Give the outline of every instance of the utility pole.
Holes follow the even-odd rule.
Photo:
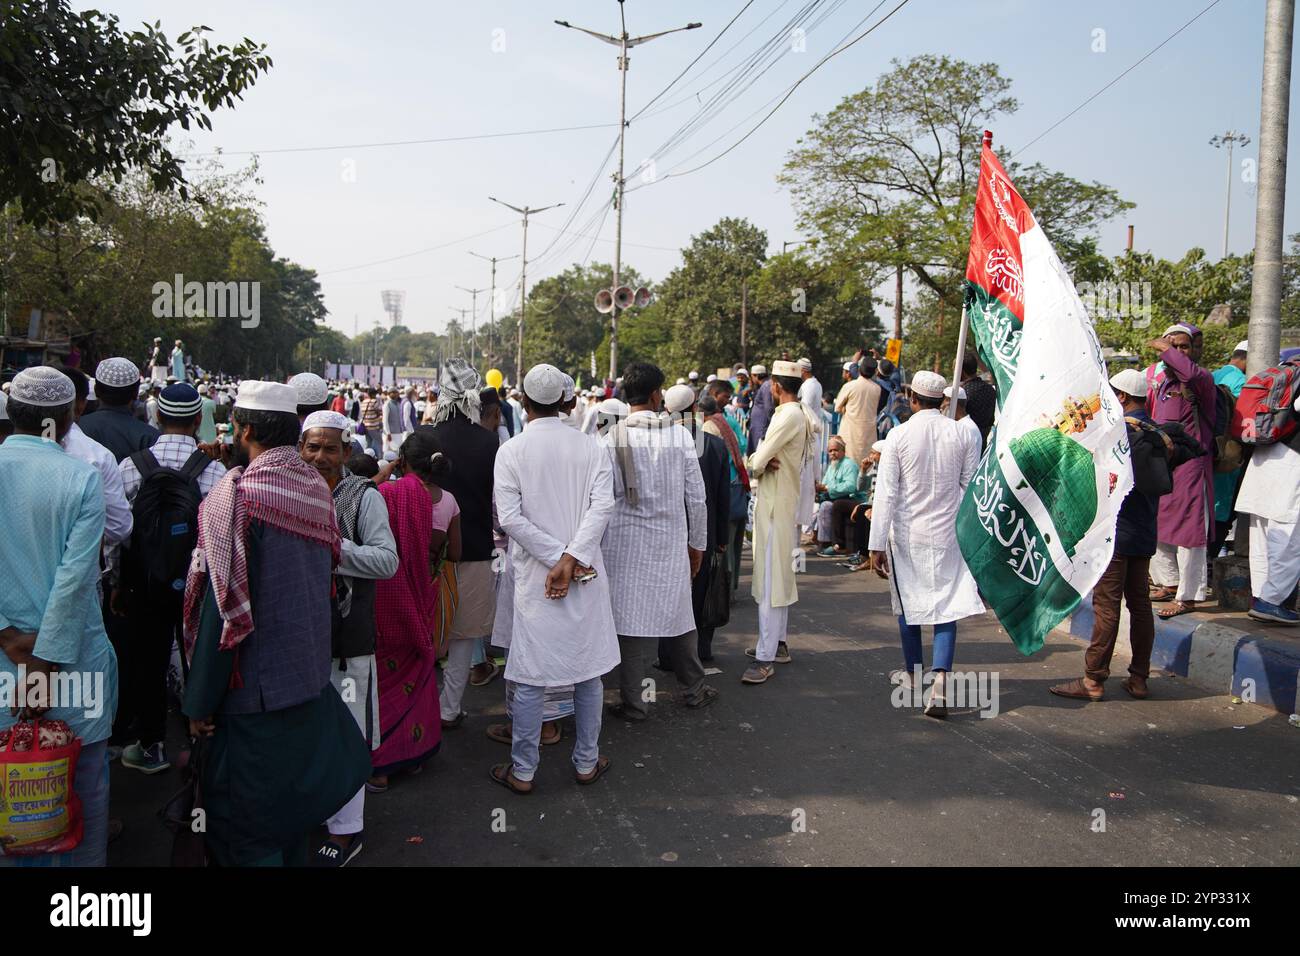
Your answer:
[[[1280,314],[1282,279],[1283,225],[1288,139],[1289,94],[1295,6],[1294,0],[1268,0],[1266,9],[1256,207],[1256,221],[1247,375],[1252,375],[1277,363],[1280,347]]]
[[[903,293],[903,269],[901,265],[896,267],[894,314],[894,339],[902,339]]]
[[[464,332],[465,316],[468,310],[461,308],[449,307],[450,311],[458,313],[460,317],[460,324],[459,328],[462,336]],[[457,353],[455,336],[449,336],[453,355]]]
[[[742,294],[741,309],[741,326],[740,330],[741,356],[741,363],[748,370],[747,349],[747,280],[742,279],[741,290]]]
[[[488,257],[472,251],[468,254],[491,262],[490,301],[490,316],[488,334],[488,350],[492,350],[493,338],[493,331],[495,324],[495,286],[496,264],[500,261],[509,261],[519,256],[499,257]]]
[[[456,288],[465,291],[470,292],[472,296],[472,307],[470,313],[471,320],[470,359],[471,367],[475,364],[476,327],[477,305],[477,294],[487,290],[479,289],[472,289],[457,285]]]
[[[526,259],[528,219],[530,215],[565,205],[564,203],[553,204],[549,206],[534,208],[526,206],[521,208],[512,205],[490,196],[489,199],[523,215],[523,245],[521,255],[521,301],[518,325],[515,387],[522,387],[523,365],[523,357],[522,353],[524,324],[526,309]]]
[[[630,37],[627,32],[624,10],[624,0],[619,0],[621,31],[617,37],[574,26],[566,21],[556,20],[556,24],[579,31],[602,41],[618,47],[620,51],[617,63],[620,74],[619,160],[615,183],[616,233],[611,294],[619,288],[621,264],[621,244],[624,198],[624,154],[626,122],[626,78],[629,60],[627,51],[633,47],[672,33],[699,28],[703,23],[694,22],[682,27],[638,37]],[[610,380],[617,378],[617,317],[619,309],[616,302],[611,312]]]
[[[1230,130],[1223,134],[1212,137],[1209,144],[1217,148],[1227,147],[1227,165],[1225,199],[1225,213],[1222,257],[1227,258],[1229,247],[1229,230],[1231,195],[1231,191],[1233,176],[1233,167],[1232,156],[1234,145],[1247,146],[1251,141],[1249,137],[1239,132]]]

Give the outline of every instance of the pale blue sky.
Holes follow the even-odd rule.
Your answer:
[[[616,136],[618,93],[614,48],[551,23],[555,18],[611,34],[619,31],[616,0],[486,0],[439,2],[113,0],[101,5],[129,24],[159,19],[169,36],[202,22],[223,42],[247,36],[267,43],[275,65],[234,110],[216,113],[213,132],[195,139],[198,150],[259,151],[269,237],[278,253],[319,271],[333,325],[351,335],[355,314],[363,330],[381,316],[380,289],[406,289],[406,324],[418,331],[439,330],[470,297],[454,286],[487,287],[489,266],[467,252],[511,256],[521,249],[518,216],[488,201],[489,193],[516,205],[570,204],[535,218],[529,232],[530,261],[552,242]],[[623,260],[658,281],[681,259],[675,250],[723,216],[746,216],[767,231],[773,252],[797,236],[789,195],[775,183],[786,154],[817,112],[825,112],[888,69],[889,60],[928,52],[999,64],[1022,108],[995,128],[996,142],[1019,149],[1204,8],[1211,0],[1097,0],[1086,5],[1046,0],[912,0],[881,28],[811,76],[766,125],[726,157],[697,174],[664,180],[627,196]],[[1236,157],[1256,156],[1264,0],[1224,0],[1114,87],[1019,157],[1113,186],[1138,207],[1101,236],[1105,252],[1121,251],[1127,222],[1136,224],[1136,247],[1172,258],[1199,244],[1217,258],[1221,250],[1226,156],[1207,144],[1211,136],[1234,127],[1253,139]],[[628,29],[636,36],[703,20],[704,28],[659,39],[632,51],[628,85],[629,115],[664,88],[743,5],[743,0],[627,0]],[[722,135],[804,73],[876,5],[866,0],[824,1],[829,17],[807,37],[807,51],[787,54],[721,116],[655,165],[658,175],[715,156],[754,123]],[[683,80],[651,108],[679,105],[628,127],[627,175],[694,112],[693,94],[748,55],[803,3],[756,0],[734,26]],[[277,153],[268,150],[459,136],[600,123],[606,128],[468,142]],[[530,263],[529,284],[580,259],[611,260],[614,217],[608,214],[598,236]],[[1237,168],[1230,247],[1240,253],[1253,245],[1254,201]],[[612,158],[573,228],[581,227],[611,191]],[[712,69],[706,67],[770,14],[771,18]],[[518,281],[516,259],[499,267],[498,284]],[[1097,28],[1105,31],[1105,52],[1092,52]],[[1287,232],[1300,228],[1295,211],[1287,211]],[[896,5],[889,0],[868,24]]]

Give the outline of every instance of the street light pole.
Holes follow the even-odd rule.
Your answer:
[[[534,208],[526,206],[521,208],[512,205],[490,196],[490,200],[496,202],[521,214],[523,218],[523,246],[521,254],[521,302],[518,326],[515,387],[521,387],[523,358],[522,353],[524,324],[526,309],[526,274],[527,256],[526,258],[528,220],[530,215],[565,205],[564,203],[553,204],[549,206]]]
[[[1256,222],[1247,374],[1252,375],[1275,364],[1279,358],[1284,225],[1285,187],[1289,125],[1289,101],[1295,0],[1268,0],[1266,7],[1256,209]]]
[[[1225,197],[1225,213],[1222,257],[1227,258],[1229,247],[1229,230],[1231,195],[1231,190],[1233,175],[1233,167],[1232,156],[1234,145],[1238,144],[1244,147],[1251,142],[1249,137],[1239,132],[1231,130],[1223,134],[1212,137],[1209,143],[1217,148],[1227,147],[1227,163]]]
[[[478,258],[491,262],[490,303],[490,314],[488,336],[488,348],[491,349],[492,343],[493,330],[495,323],[495,284],[496,264],[500,261],[508,261],[519,256],[499,257],[489,257],[471,251],[470,254]]]
[[[457,285],[456,288],[465,291],[470,292],[472,296],[471,321],[471,335],[470,358],[471,366],[475,364],[476,327],[477,305],[477,294],[487,290],[477,289],[473,289]]]
[[[611,293],[619,288],[621,265],[621,242],[623,215],[625,178],[624,173],[626,118],[626,79],[629,60],[627,52],[630,48],[669,34],[699,28],[703,23],[694,22],[682,27],[638,37],[630,37],[627,31],[623,4],[625,0],[619,0],[621,31],[617,37],[576,26],[561,20],[553,21],[558,25],[581,32],[619,48],[618,67],[620,74],[619,162],[615,181],[616,232]],[[611,333],[609,379],[617,378],[617,331],[619,306],[615,303],[611,312]]]

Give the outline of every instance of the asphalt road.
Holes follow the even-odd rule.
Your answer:
[[[944,722],[893,705],[888,673],[902,663],[885,583],[866,572],[851,574],[813,557],[799,583],[801,600],[790,613],[791,662],[764,686],[739,683],[757,620],[745,577],[731,623],[715,640],[721,699],[701,713],[681,707],[673,677],[650,670],[661,691],[648,723],[631,726],[609,716],[602,731],[602,751],[612,757],[611,771],[593,787],[574,785],[570,760],[571,725],[560,745],[545,748],[533,795],[521,798],[488,781],[488,768],[509,755],[483,731],[505,713],[502,681],[467,690],[464,728],[445,734],[441,751],[420,776],[397,778],[388,793],[368,797],[366,847],[352,865],[592,865],[1295,865],[1300,862],[1300,732],[1272,711],[1206,693],[1176,677],[1152,678],[1150,700],[1131,701],[1118,685],[1125,669],[1118,661],[1104,703],[1067,702],[1049,695],[1047,686],[1082,673],[1082,644],[1054,634],[1033,658],[1021,658],[991,614],[960,624],[955,668],[997,676],[997,716],[982,718],[974,707],[953,710]],[[113,765],[113,812],[127,827],[109,853],[113,865],[166,865],[170,838],[153,813],[180,784],[177,769],[151,778]]]

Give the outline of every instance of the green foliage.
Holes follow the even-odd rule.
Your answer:
[[[1019,106],[995,63],[973,64],[940,56],[922,55],[894,65],[876,84],[846,98],[828,115],[814,117],[814,126],[789,155],[780,181],[793,190],[800,229],[820,235],[831,256],[866,275],[873,286],[900,265],[921,285],[954,308],[960,307],[980,159],[982,132],[999,116],[1014,113]],[[1132,206],[1101,183],[1084,183],[1040,166],[1010,163],[1006,169],[1033,210],[1067,267],[1091,274],[1098,265],[1090,234],[1096,226]]]
[[[0,206],[18,201],[19,216],[26,222],[68,221],[79,216],[97,217],[102,191],[77,188],[102,176],[120,184],[131,170],[145,170],[152,188],[161,192],[176,189],[187,199],[188,187],[181,163],[168,147],[167,136],[175,127],[211,129],[210,112],[230,106],[273,65],[263,46],[246,39],[233,47],[210,44],[201,25],[177,36],[178,54],[156,23],[131,32],[121,31],[117,17],[92,10],[76,13],[65,0],[8,0],[0,18]]]

